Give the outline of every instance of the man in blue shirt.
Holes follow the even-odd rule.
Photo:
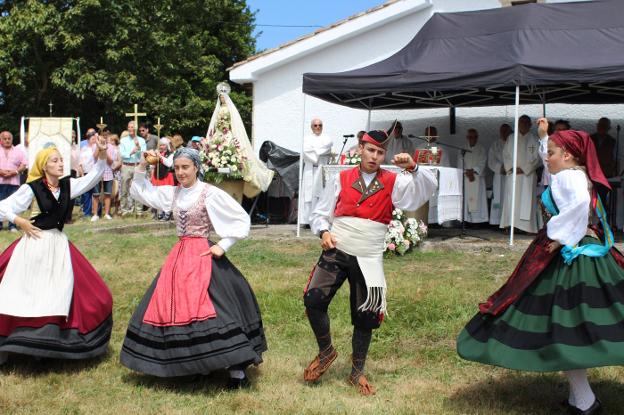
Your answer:
[[[122,161],[121,173],[122,177],[120,193],[120,200],[122,216],[126,216],[133,213],[140,215],[142,214],[142,206],[131,198],[129,193],[132,182],[135,167],[139,162],[142,153],[146,151],[146,143],[144,139],[137,135],[134,122],[129,121],[127,128],[129,134],[121,138],[119,148],[120,154]]]

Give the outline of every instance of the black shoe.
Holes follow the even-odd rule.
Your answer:
[[[251,386],[251,382],[247,376],[245,376],[245,377],[241,379],[235,378],[230,378],[226,386],[226,389],[231,390],[247,389]]]
[[[602,409],[602,407],[601,403],[598,398],[596,398],[593,404],[588,409],[584,411],[574,406],[568,404],[568,412],[573,415],[592,415],[601,413]]]

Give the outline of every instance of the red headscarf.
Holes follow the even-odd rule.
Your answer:
[[[590,180],[594,183],[599,184],[609,189],[612,189],[600,166],[594,144],[589,134],[583,131],[569,130],[564,130],[556,132],[549,136],[549,140],[551,140],[559,147],[563,148],[579,161],[580,165],[585,166]]]

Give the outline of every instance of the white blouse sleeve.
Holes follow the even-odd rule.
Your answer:
[[[170,168],[173,166],[173,155],[174,155],[173,153],[169,155],[169,156],[162,159],[162,163],[167,167]]]
[[[404,210],[412,211],[416,210],[428,201],[436,190],[438,183],[433,171],[428,169],[418,168],[415,172],[411,173],[406,171],[398,174],[391,195],[393,205],[398,208]]]
[[[101,178],[106,166],[106,159],[102,160],[98,159],[91,170],[84,176],[77,178],[70,178],[70,198],[73,199],[79,196],[93,188],[98,182]]]
[[[317,202],[311,215],[310,226],[312,232],[317,235],[323,230],[330,230],[334,212],[338,196],[341,190],[340,176],[338,173],[334,178],[334,183],[328,183]]]
[[[586,183],[586,178],[585,173],[579,170],[573,170],[568,169],[562,171],[557,174],[552,176],[552,181],[550,187],[553,199],[559,210],[559,214],[551,218],[547,224],[547,234],[550,239],[557,241],[563,245],[574,247],[585,236],[587,231],[590,203],[590,195]]]
[[[34,194],[31,188],[27,183],[19,187],[17,191],[7,198],[0,201],[0,218],[5,219],[13,223],[16,217],[16,216],[25,211],[30,207]]]
[[[222,238],[217,244],[226,252],[236,241],[247,237],[250,230],[250,218],[240,204],[225,192],[215,186],[209,186],[205,200],[205,205],[210,219],[215,231]]]
[[[135,200],[143,204],[162,211],[170,212],[172,209],[175,186],[153,186],[147,178],[145,172],[135,171],[132,184],[130,190],[130,196]]]

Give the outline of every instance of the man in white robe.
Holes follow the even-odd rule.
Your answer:
[[[315,117],[311,122],[312,133],[304,137],[302,155],[304,164],[303,169],[303,180],[299,195],[301,199],[299,215],[299,223],[305,225],[310,224],[310,217],[315,201],[320,196],[314,192],[321,189],[315,189],[315,179],[318,175],[319,167],[329,163],[330,159],[333,142],[332,138],[323,133],[323,121]]]
[[[482,145],[477,143],[478,139],[478,131],[471,127],[467,132],[467,139],[470,151],[465,153],[464,158],[464,186],[465,192],[464,199],[464,221],[472,223],[479,223],[488,222],[489,217],[488,213],[485,177],[485,172],[487,160],[487,153],[485,149]]]
[[[512,190],[513,175],[516,174],[516,191],[514,217],[514,227],[527,233],[537,233],[538,229],[537,187],[537,178],[536,169],[543,164],[539,152],[539,142],[537,138],[531,131],[531,119],[526,114],[519,118],[518,129],[517,170],[513,173],[513,135],[509,136],[505,145],[503,153],[504,157],[504,164],[506,172],[505,191],[500,227],[506,228],[511,226]]]
[[[488,166],[494,174],[493,179],[492,196],[489,223],[493,225],[499,225],[501,220],[502,208],[504,197],[506,171],[504,165],[503,151],[508,137],[512,131],[511,125],[504,123],[499,127],[499,139],[493,142],[488,152]]]

